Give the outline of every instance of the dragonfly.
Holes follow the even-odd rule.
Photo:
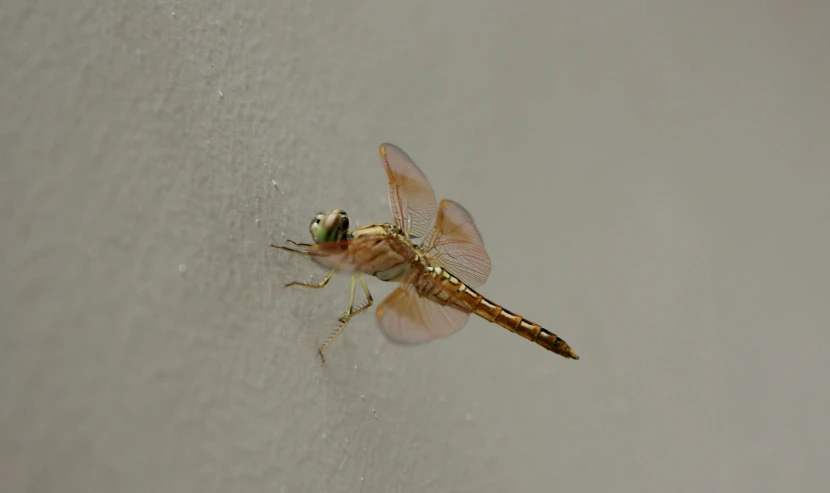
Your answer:
[[[316,289],[324,288],[337,272],[351,272],[351,286],[348,309],[339,319],[339,326],[317,350],[324,364],[324,352],[343,331],[352,318],[373,306],[373,300],[363,275],[369,275],[387,282],[398,282],[397,286],[376,308],[376,318],[381,331],[388,340],[396,344],[415,345],[450,336],[465,326],[471,313],[477,315],[566,358],[579,360],[577,353],[559,336],[486,298],[474,290],[486,282],[491,272],[491,261],[479,232],[470,214],[458,202],[443,200],[437,205],[433,189],[421,170],[405,152],[393,144],[386,143],[379,146],[380,158],[388,180],[388,198],[394,222],[361,226],[351,232],[348,213],[340,209],[317,213],[309,227],[313,243],[299,243],[287,240],[293,247],[271,244],[274,248],[311,258],[316,263],[328,269],[328,273],[320,283],[290,282],[284,285]],[[361,285],[366,301],[355,307],[356,283]],[[412,241],[423,237],[420,246]]]

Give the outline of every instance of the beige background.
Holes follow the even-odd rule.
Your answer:
[[[651,491],[655,492],[818,491],[826,486],[828,457],[830,222],[830,9],[827,2],[428,2],[124,1],[4,1],[0,13],[0,114],[2,239],[0,373],[0,487],[3,492],[357,492]],[[479,319],[450,339],[413,349],[386,344],[370,314],[354,321],[321,368],[315,352],[347,303],[347,278],[322,291],[281,290],[282,282],[321,277],[322,269],[268,248],[270,241],[307,240],[307,224],[316,211],[340,206],[365,223],[389,219],[377,144],[396,142],[418,161],[441,197],[452,197],[473,212],[495,265],[483,293],[562,335],[583,358],[568,362]],[[378,301],[391,288],[376,280],[369,282]]]

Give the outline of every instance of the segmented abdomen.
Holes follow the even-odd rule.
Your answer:
[[[416,287],[433,301],[475,314],[547,349],[564,357],[577,360],[579,356],[566,342],[555,334],[513,312],[508,310],[486,298],[447,273],[437,274],[431,273],[432,290],[426,282]]]

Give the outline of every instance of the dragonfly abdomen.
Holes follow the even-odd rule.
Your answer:
[[[416,288],[421,295],[429,297],[434,302],[449,306],[462,311],[473,313],[485,319],[538,344],[548,350],[567,358],[579,359],[577,353],[561,338],[537,324],[492,302],[456,278],[448,272],[439,268],[423,265],[422,275],[416,277]]]
[[[567,358],[579,359],[577,353],[561,338],[537,324],[496,304],[468,288],[467,294],[479,298],[473,306],[472,312],[485,319],[538,344],[548,350]]]

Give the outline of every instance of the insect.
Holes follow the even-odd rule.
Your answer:
[[[286,240],[297,248],[275,245],[271,247],[309,257],[330,271],[318,284],[291,282],[284,285],[323,289],[337,271],[351,272],[351,287],[348,310],[339,319],[340,325],[317,351],[325,364],[324,352],[341,333],[352,318],[373,305],[373,300],[362,274],[371,275],[383,281],[397,282],[398,286],[377,306],[376,317],[383,334],[394,343],[417,344],[449,336],[464,327],[471,312],[566,358],[579,359],[577,353],[557,335],[489,300],[474,290],[485,283],[491,271],[491,261],[471,216],[462,206],[452,200],[444,200],[437,205],[433,190],[423,173],[406,153],[392,144],[381,144],[380,157],[388,179],[388,197],[394,223],[372,224],[350,231],[348,213],[338,209],[316,214],[309,228],[314,243],[308,244]],[[358,281],[367,300],[355,308],[355,291]],[[424,241],[418,246],[411,240],[422,237]]]

